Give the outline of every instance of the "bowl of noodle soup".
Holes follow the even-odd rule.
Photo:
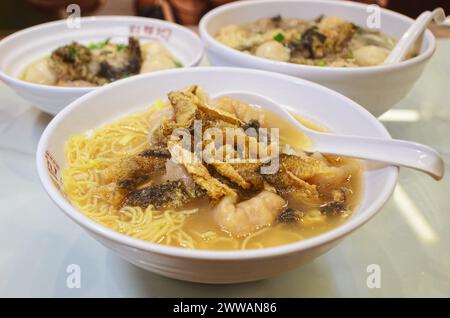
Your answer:
[[[125,16],[93,16],[80,18],[78,27],[72,27],[67,20],[54,21],[34,26],[11,34],[0,41],[0,79],[22,97],[42,111],[54,115],[79,97],[113,81],[147,72],[154,72],[170,68],[183,67],[193,67],[199,64],[203,55],[202,43],[196,34],[187,28],[170,22],[149,18]]]
[[[217,67],[213,68],[180,69],[134,77],[111,84],[86,95],[71,104],[54,118],[43,133],[37,151],[37,168],[42,183],[49,196],[64,213],[100,242],[131,263],[155,273],[182,280],[209,283],[229,283],[251,281],[267,278],[302,265],[327,251],[377,213],[393,192],[399,169],[391,166],[374,166],[361,161],[357,182],[346,185],[359,194],[353,203],[349,202],[351,213],[339,215],[341,221],[314,233],[308,232],[304,223],[305,230],[290,232],[292,225],[281,224],[264,228],[235,227],[230,223],[220,223],[220,228],[210,223],[218,205],[192,205],[182,184],[171,179],[158,184],[135,188],[124,197],[116,187],[128,190],[139,177],[134,174],[127,180],[122,172],[139,163],[143,157],[153,156],[149,170],[161,166],[167,174],[177,174],[176,166],[161,165],[159,160],[167,155],[164,151],[147,148],[148,139],[156,133],[155,114],[163,114],[167,103],[176,104],[177,97],[196,96],[201,99],[204,93],[215,96],[227,91],[242,90],[265,95],[284,105],[304,120],[317,125],[317,129],[325,129],[335,132],[385,138],[391,138],[384,127],[368,112],[348,98],[314,83],[284,75],[255,70]],[[315,222],[325,217],[319,211],[302,213],[301,221]],[[194,177],[195,182],[201,185],[199,200],[216,195]],[[110,178],[122,178],[111,190],[109,181],[100,186],[101,181]],[[272,205],[278,197],[266,191],[266,181],[263,191]],[[187,204],[181,209],[172,209],[172,203],[178,199]],[[153,194],[151,205],[142,205],[142,199],[147,200]],[[116,210],[112,207],[118,199],[122,208]],[[291,221],[291,214],[284,214],[284,221]],[[176,193],[166,201],[168,193]],[[278,207],[268,206],[269,212]],[[273,124],[277,119],[267,117]],[[126,158],[118,161],[114,157]],[[227,112],[221,112],[222,119]],[[210,115],[216,113],[208,109]]]
[[[295,76],[315,82],[337,91],[362,105],[374,115],[379,116],[405,97],[419,77],[436,49],[435,37],[429,29],[424,32],[420,50],[413,53],[414,57],[395,64],[388,65],[382,64],[387,53],[381,54],[374,53],[372,44],[384,42],[373,39],[374,34],[379,31],[393,39],[400,39],[414,20],[399,13],[383,8],[353,1],[309,0],[261,0],[259,1],[239,1],[227,4],[214,9],[205,14],[199,24],[199,30],[210,63],[215,66],[228,66],[260,69]],[[317,55],[309,64],[287,61],[278,55],[292,55],[300,52],[293,48],[289,39],[291,32],[299,40],[311,38],[306,32],[297,37],[295,29],[302,28],[303,23],[321,19],[326,18],[330,27],[327,31],[333,36],[346,34],[345,25],[349,22],[359,28],[368,30],[371,38],[362,49],[350,54],[350,60],[361,58],[367,61],[362,64],[372,66],[351,66],[338,60],[333,63]],[[273,45],[261,47],[261,54],[253,54],[251,50],[255,43],[266,40],[267,35],[271,41],[265,43]],[[281,21],[281,26],[266,32],[267,22],[271,17]],[[383,55],[377,59],[381,63],[365,63],[377,55]],[[283,54],[287,48],[291,54]],[[341,24],[336,21],[347,22]],[[275,54],[278,50],[282,53]],[[280,45],[279,41],[285,45]]]

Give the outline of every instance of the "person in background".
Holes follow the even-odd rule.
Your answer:
[[[95,15],[135,15],[162,19],[186,25],[197,25],[202,15],[209,10],[220,5],[237,0],[16,0],[14,1],[0,1],[0,37],[32,25],[63,18],[67,16],[66,8],[68,4],[78,4],[81,8],[82,16]],[[359,2],[378,5],[407,15],[413,18],[417,17],[421,12],[439,7],[443,7],[445,11],[450,12],[450,0],[352,0]]]
[[[46,22],[63,18],[67,15],[66,9],[69,4],[78,4],[80,7],[83,15],[89,15],[97,11],[107,0],[16,0],[12,1],[0,1],[0,38],[18,30],[34,25]]]
[[[162,19],[180,23],[186,25],[197,25],[203,14],[213,8],[229,2],[238,1],[236,0],[135,0],[135,4],[137,15]],[[448,0],[361,0],[354,0],[352,1],[370,4],[375,4],[407,15],[415,19],[422,11],[431,10],[437,7],[443,7],[445,11],[450,11],[450,1]]]
[[[184,25],[196,25],[204,14],[211,9],[226,3],[235,1],[237,0],[136,0],[135,3],[137,15],[156,18],[161,18],[173,22],[177,22]]]

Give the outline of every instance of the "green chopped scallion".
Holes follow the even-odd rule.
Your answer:
[[[110,42],[111,38],[108,38],[103,41],[102,41],[95,43],[91,43],[86,46],[90,49],[101,49],[105,47]]]
[[[125,50],[128,46],[125,44],[117,44],[116,47],[118,52]]]
[[[160,98],[159,98],[153,103],[152,108],[152,110],[157,111],[158,111],[164,108],[164,104],[165,104],[163,100]]]
[[[324,67],[322,66],[327,66],[327,63],[325,61],[321,60],[317,61],[313,64],[316,66],[320,66]]]
[[[77,55],[77,48],[73,47],[70,49],[70,54],[72,59],[75,59]]]
[[[274,40],[278,42],[283,42],[285,38],[285,36],[281,33],[276,34],[273,38]]]

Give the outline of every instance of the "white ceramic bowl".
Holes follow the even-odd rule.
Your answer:
[[[205,15],[200,22],[199,29],[210,63],[216,66],[235,66],[267,70],[295,76],[316,82],[339,92],[361,104],[375,116],[381,115],[404,97],[409,91],[422,72],[427,62],[435,51],[435,39],[432,33],[427,29],[424,37],[421,52],[418,56],[395,65],[354,68],[340,68],[309,66],[270,60],[250,55],[228,47],[215,40],[214,36],[221,27],[231,24],[240,24],[254,21],[260,18],[271,17],[280,14],[284,17],[292,17],[308,19],[314,19],[322,14],[339,16],[361,26],[366,26],[366,20],[371,13],[367,11],[367,5],[346,1],[306,0],[307,1],[264,0],[262,1],[245,1],[233,3],[216,8]],[[414,20],[395,12],[380,8],[380,15],[381,31],[389,35],[399,38],[411,24]]]
[[[58,87],[35,84],[18,79],[25,68],[31,63],[49,54],[58,47],[76,41],[85,44],[92,42],[102,41],[109,37],[113,40],[126,43],[128,36],[134,35],[143,41],[161,41],[177,59],[186,67],[195,66],[199,64],[203,55],[203,46],[197,35],[188,29],[179,25],[155,19],[125,16],[103,16],[101,17],[88,17],[80,19],[80,28],[68,28],[66,20],[62,20],[38,25],[15,33],[0,41],[0,79],[15,90],[18,94],[32,103],[38,108],[51,114],[55,114],[77,98],[97,88],[98,87]]]
[[[167,92],[184,88],[194,84],[202,85],[206,92],[213,96],[225,91],[242,90],[262,94],[291,107],[294,112],[298,108],[311,119],[322,124],[336,132],[384,138],[391,138],[385,128],[366,110],[349,99],[329,89],[307,81],[284,75],[264,71],[236,68],[200,68],[173,70],[134,77],[110,84],[80,98],[61,111],[49,124],[43,134],[39,143],[37,153],[37,167],[40,179],[48,194],[64,213],[81,226],[96,239],[128,261],[147,270],[166,276],[183,280],[211,283],[226,283],[259,280],[294,268],[321,255],[335,245],[344,237],[362,225],[377,213],[392,193],[398,176],[398,168],[390,166],[368,168],[364,173],[364,182],[363,193],[359,207],[346,223],[335,229],[313,238],[286,245],[256,250],[230,251],[212,251],[185,249],[156,244],[125,236],[94,222],[82,214],[68,201],[63,192],[60,175],[66,164],[64,153],[65,142],[74,134],[80,134],[116,119],[149,106],[159,97],[165,97]]]

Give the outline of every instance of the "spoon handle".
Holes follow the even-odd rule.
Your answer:
[[[430,23],[433,19],[439,23],[443,23],[445,19],[445,14],[443,8],[438,8],[432,11],[426,11],[421,14],[404,34],[389,55],[384,62],[384,64],[389,64],[398,63],[402,61],[413,46],[413,45],[419,38],[427,28]]]
[[[432,148],[422,144],[407,141],[391,139],[392,140],[365,137],[338,135],[334,135],[323,133],[315,133],[311,136],[315,143],[315,150],[323,153],[337,155],[346,156],[382,162],[398,166],[403,166],[419,170],[428,174],[437,180],[443,179],[444,171],[444,162],[437,151]]]
[[[304,149],[311,151],[316,151],[327,154],[351,157],[382,162],[398,166],[403,166],[413,168],[424,172],[430,175],[437,180],[442,179],[444,172],[444,163],[438,152],[427,146],[412,142],[397,140],[368,137],[350,136],[325,133],[318,132],[304,126],[291,115],[286,108],[268,98],[258,95],[246,92],[233,91],[215,97],[227,96],[245,101],[250,104],[261,106],[275,114],[287,120],[308,136],[313,141],[314,145],[313,149]]]

